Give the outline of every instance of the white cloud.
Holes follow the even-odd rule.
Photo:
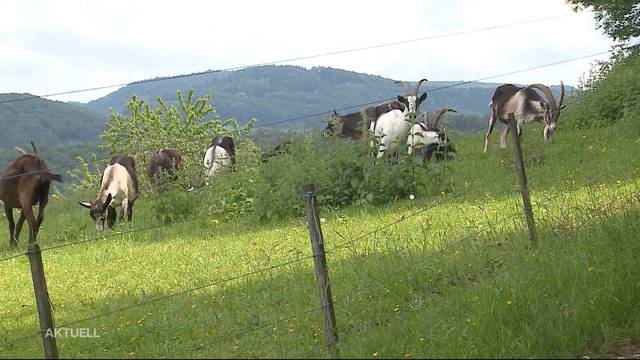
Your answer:
[[[313,3],[301,1],[235,2],[187,1],[172,2],[112,0],[108,2],[66,1],[55,2],[18,0],[3,2],[3,10],[0,14],[0,92],[28,92],[41,94],[128,82],[151,77],[195,72],[210,69],[221,69],[367,46],[572,13],[562,0],[546,0],[527,2],[490,0],[479,2],[456,0],[446,2],[409,0],[400,3],[386,0],[355,2],[331,0]],[[404,80],[416,80],[423,77],[433,80],[467,80],[557,61],[607,49],[611,42],[596,29],[590,12],[543,22],[344,54],[320,57],[294,62],[304,66],[329,66]],[[581,74],[588,69],[589,60],[585,60],[495,79],[499,81],[524,83],[539,82],[576,84]],[[110,90],[61,96],[56,99],[88,101],[105,94]]]

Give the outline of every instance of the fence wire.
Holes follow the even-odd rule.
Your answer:
[[[206,288],[219,285],[251,276],[270,271],[307,260],[313,258],[315,255],[309,255],[289,261],[220,280],[215,281],[175,293],[157,297],[149,300],[116,309],[80,319],[70,321],[56,327],[61,328],[113,314],[180,296],[189,293]],[[374,230],[339,244],[324,253],[338,252],[347,246],[374,234],[405,221],[427,210],[432,209],[443,204],[445,202],[440,202],[432,204],[426,208],[417,211],[407,216],[388,224],[382,226]],[[468,232],[461,234],[460,239],[454,243],[449,242],[445,244],[445,248],[449,248],[453,246],[458,246],[468,241],[474,235],[479,235],[493,230],[491,224],[487,224],[487,227],[472,232]],[[40,335],[40,331],[3,342],[0,346],[4,347]],[[637,193],[631,193],[606,203],[602,205],[609,206],[624,199],[631,198],[638,199]],[[495,221],[493,224],[503,223],[511,219],[524,216],[523,214],[517,212]],[[290,319],[294,317],[298,317],[319,309],[323,307],[323,304],[291,316],[285,319]],[[272,323],[253,329],[249,329],[238,333],[239,335],[256,331],[274,323]],[[201,349],[201,346],[187,351],[188,352],[196,351]],[[450,199],[457,198],[464,194],[458,194]],[[576,207],[576,211],[583,209]],[[339,234],[343,239],[345,237]]]

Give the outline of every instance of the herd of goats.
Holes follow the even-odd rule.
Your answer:
[[[355,140],[361,139],[366,128],[380,141],[376,145],[377,157],[398,151],[401,146],[407,146],[409,154],[419,155],[428,161],[434,152],[438,158],[446,157],[455,151],[443,131],[438,128],[438,121],[447,112],[456,110],[446,108],[437,112],[430,122],[427,117],[414,125],[415,114],[420,114],[420,104],[427,99],[426,91],[419,95],[420,86],[426,79],[417,81],[413,93],[405,82],[397,81],[404,88],[404,95],[399,95],[396,100],[367,108],[360,112],[344,115],[333,114],[325,130],[325,136],[334,135]],[[34,154],[29,154],[19,148],[21,155],[6,167],[0,178],[0,199],[3,203],[9,227],[9,247],[16,247],[23,222],[27,220],[29,228],[29,243],[35,242],[37,233],[42,223],[52,181],[62,181],[62,176],[50,172],[45,161],[39,156],[36,146],[32,143]],[[523,87],[507,84],[497,87],[489,105],[491,112],[484,145],[484,153],[487,149],[490,135],[498,119],[505,124],[509,121],[509,114],[514,114],[517,120],[517,132],[521,136],[522,126],[536,121],[544,124],[543,134],[545,142],[550,141],[563,106],[564,86],[561,82],[560,99],[558,103],[548,87],[539,83]],[[98,232],[114,225],[116,220],[116,208],[120,206],[120,220],[131,221],[133,204],[139,195],[138,178],[134,159],[126,155],[117,155],[112,157],[102,174],[100,192],[94,202],[79,202],[88,209]],[[233,168],[235,164],[235,151],[233,138],[220,134],[213,139],[204,156],[204,183],[221,168]],[[148,179],[156,179],[163,171],[173,176],[173,169],[179,169],[181,158],[177,151],[172,149],[162,149],[152,156],[147,165]],[[500,147],[505,148],[509,127],[505,125],[500,136]],[[263,157],[263,161],[283,151],[282,145]],[[13,209],[22,209],[18,222],[14,222]],[[37,219],[32,208],[39,204]],[[539,89],[544,97],[534,90]]]

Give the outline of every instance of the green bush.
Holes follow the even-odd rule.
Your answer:
[[[124,115],[113,112],[110,119],[106,125],[106,130],[100,135],[104,142],[100,147],[109,150],[111,154],[124,154],[134,157],[138,170],[139,178],[142,184],[148,184],[145,168],[152,155],[164,148],[172,148],[177,150],[182,159],[182,169],[180,182],[187,188],[192,178],[203,171],[202,159],[211,139],[218,134],[231,133],[234,139],[245,136],[253,125],[254,121],[250,121],[244,128],[240,127],[235,119],[221,121],[210,104],[208,96],[195,99],[191,90],[185,99],[180,92],[177,93],[178,101],[178,106],[167,104],[161,97],[157,99],[157,106],[153,107],[143,99],[134,97],[126,104],[130,114]]]
[[[259,163],[257,148],[248,141],[239,147],[237,171],[218,174],[207,188],[200,190],[208,206],[209,215],[214,219],[228,219],[239,215],[250,214],[257,220],[264,221],[302,215],[304,210],[302,191],[304,185],[313,183],[317,191],[317,198],[320,206],[335,208],[353,204],[381,204],[407,197],[411,194],[431,194],[445,190],[444,177],[439,172],[440,166],[424,166],[421,159],[407,155],[388,156],[378,159],[372,156],[372,149],[369,145],[369,139],[357,142],[336,138],[322,138],[318,134],[306,133],[293,136],[288,152],[271,158],[265,163]],[[407,154],[405,148],[400,153]]]
[[[614,55],[614,59],[610,62],[600,63],[591,71],[584,81],[573,100],[569,102],[560,119],[560,123],[566,123],[572,127],[580,129],[584,128],[608,126],[625,119],[638,119],[640,115],[640,100],[638,96],[640,92],[640,49],[636,49],[627,53],[621,52]]]

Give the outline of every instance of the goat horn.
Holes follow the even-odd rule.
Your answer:
[[[437,128],[437,124],[440,119],[444,114],[448,112],[452,112],[456,113],[458,112],[454,109],[449,108],[445,108],[440,110],[434,115],[432,127],[434,128]]]
[[[555,116],[554,120],[558,121],[557,120],[559,117],[560,112],[564,106],[563,103],[565,92],[564,85],[562,81],[560,83],[561,87],[560,94],[560,98],[558,106],[558,111],[556,115]]]
[[[530,88],[535,88],[541,90],[547,99],[547,102],[550,104],[552,116],[556,116],[554,115],[559,112],[559,109],[556,102],[555,98],[548,87],[542,84],[532,84],[527,87]]]
[[[36,146],[32,140],[31,142],[30,142],[34,151],[34,154],[38,154],[38,150],[37,150]]]
[[[427,81],[429,80],[422,78],[424,79],[419,80],[416,85],[415,88],[415,95],[417,98],[419,90],[419,89],[422,83]]]
[[[20,147],[18,146],[13,147],[23,155],[26,155],[27,154],[25,150],[24,150]]]
[[[396,84],[398,84],[402,85],[403,88],[405,93],[404,95],[407,96],[411,94],[408,86],[407,83],[401,80],[397,80],[393,82]]]

